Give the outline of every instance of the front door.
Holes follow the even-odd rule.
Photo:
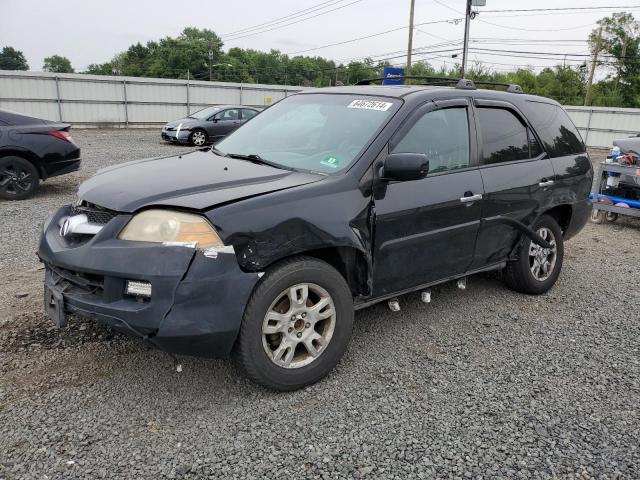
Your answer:
[[[374,195],[375,212],[374,265],[374,296],[381,296],[464,273],[471,264],[481,215],[483,187],[476,160],[475,129],[468,100],[460,99],[427,104],[417,111],[390,143],[390,152],[424,153],[429,160],[429,175],[422,180],[382,183]]]
[[[555,174],[551,163],[524,116],[512,104],[491,100],[476,100],[476,114],[480,143],[481,171],[485,192],[482,217],[483,221],[478,236],[475,259],[472,268],[479,268],[503,261],[510,253],[522,234],[510,225],[501,221],[505,217],[530,226],[536,216],[550,204]]]
[[[215,138],[224,137],[237,128],[240,124],[240,116],[239,109],[234,108],[225,110],[215,115],[212,122],[210,122],[210,137]]]

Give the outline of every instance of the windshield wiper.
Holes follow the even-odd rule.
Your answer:
[[[211,149],[212,152],[218,156],[229,157],[229,156],[227,153],[223,152],[215,147],[216,146],[212,146]]]
[[[292,171],[295,171],[295,169],[291,167],[286,166],[267,160],[263,158],[257,154],[244,154],[228,153],[224,155],[231,158],[246,160],[253,162],[253,163],[266,165],[281,169]]]

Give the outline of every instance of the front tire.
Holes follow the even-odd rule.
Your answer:
[[[295,390],[317,382],[333,369],[344,354],[351,335],[354,315],[353,302],[349,287],[340,273],[326,263],[310,257],[296,257],[280,263],[267,271],[252,294],[246,307],[234,355],[250,379],[273,390],[286,391]]]
[[[189,144],[199,147],[204,146],[208,141],[208,135],[204,130],[200,129],[196,129],[190,134],[189,139]]]
[[[534,223],[533,230],[546,241],[553,245],[550,249],[543,248],[528,239],[522,242],[518,252],[518,259],[509,263],[505,269],[504,276],[506,284],[512,289],[519,292],[529,294],[542,294],[551,289],[558,279],[563,263],[564,248],[562,232],[556,220],[551,216],[543,215]]]
[[[30,162],[23,158],[15,156],[8,156],[0,159],[0,198],[11,200],[23,200],[33,195],[39,186],[39,174],[35,166]]]

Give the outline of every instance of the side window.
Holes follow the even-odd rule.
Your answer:
[[[239,113],[237,109],[229,109],[231,110],[226,110],[215,116],[219,119],[222,120],[237,120],[239,117]]]
[[[467,108],[449,108],[425,113],[412,127],[393,150],[393,153],[418,153],[425,154],[429,160],[429,173],[433,173],[465,167],[469,166],[469,130]]]
[[[248,109],[242,109],[242,115],[243,119],[247,119],[247,120],[255,116],[258,112]]]
[[[541,139],[550,157],[558,157],[568,155],[584,153],[586,149],[581,137],[572,121],[563,109],[556,105],[547,103],[527,101],[528,109],[527,116]]]
[[[482,136],[483,156],[483,163],[490,164],[529,159],[529,138],[527,129],[522,123],[511,111],[501,108],[480,107],[478,110],[479,114],[479,125]]]

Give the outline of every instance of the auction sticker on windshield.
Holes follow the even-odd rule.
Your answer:
[[[389,102],[376,101],[370,100],[354,100],[346,107],[351,108],[364,109],[380,111],[387,111],[393,104]]]
[[[335,169],[339,167],[340,162],[339,161],[336,157],[331,156],[327,156],[321,161],[320,162],[322,165],[333,168]]]

